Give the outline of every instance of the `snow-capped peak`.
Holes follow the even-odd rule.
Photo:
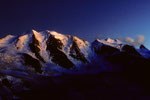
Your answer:
[[[110,43],[114,43],[114,40],[110,38],[106,38],[105,41]]]
[[[101,39],[103,40],[97,39],[95,40],[100,44],[102,44],[113,47],[120,49],[121,49],[122,43],[120,40],[116,39],[114,40],[110,38],[106,38],[108,39]]]
[[[41,66],[47,66],[48,63],[53,64],[63,68],[70,68],[79,66],[81,64],[85,64],[89,62],[89,53],[91,50],[89,49],[91,49],[88,42],[81,39],[75,36],[70,35],[66,35],[53,31],[45,31],[39,32],[35,30],[31,30],[19,36],[17,36],[10,42],[10,39],[14,37],[14,36],[9,35],[6,37],[0,40],[0,46],[2,46],[2,43],[5,43],[4,47],[8,48],[10,43],[14,56],[15,55],[16,56],[21,54],[22,55],[20,59],[21,59],[25,62],[29,63],[30,66],[37,66],[27,61],[29,60],[27,59],[33,60],[33,62],[39,63],[39,66],[38,71],[41,72],[40,67]]]
[[[107,38],[104,40],[109,43],[114,43],[121,44],[121,41],[119,39],[115,39]]]
[[[42,42],[44,38],[44,37],[41,33],[34,30],[32,30],[32,32],[36,39],[40,42]]]
[[[25,35],[18,37],[16,45],[17,49],[21,50],[26,49],[28,44],[29,38],[29,36],[28,35]]]
[[[47,31],[56,38],[61,40],[65,38],[66,38],[66,36],[62,34],[55,31]]]
[[[0,42],[1,46],[2,44],[6,44],[10,42],[12,38],[16,37],[12,35],[7,35],[7,36],[1,39],[0,38]]]

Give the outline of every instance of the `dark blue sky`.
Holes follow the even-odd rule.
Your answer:
[[[135,38],[137,34],[143,35],[145,36],[147,41],[145,44],[149,47],[150,47],[150,11],[150,0],[1,0],[0,5],[0,37],[6,36],[4,35],[9,34],[20,34],[28,30],[33,29],[38,30],[36,31],[50,30],[54,30],[61,33],[65,34],[69,34],[78,36],[84,39],[89,41],[93,41],[96,37],[101,37],[105,36],[112,37],[131,37]]]

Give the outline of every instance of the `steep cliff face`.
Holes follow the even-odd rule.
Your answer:
[[[82,51],[83,49],[86,49],[86,47],[88,46],[87,42],[83,40],[79,40],[80,39],[74,36],[73,36],[73,41],[71,47],[70,47],[70,54],[69,54],[71,57],[73,57],[74,59],[84,62],[84,63],[88,63],[88,60],[86,59],[86,57],[85,57],[86,55],[84,54],[84,52],[87,53],[88,51]],[[83,47],[83,46],[85,46]],[[82,48],[84,48],[82,49]],[[78,40],[79,40],[79,41]],[[82,46],[82,47],[81,47]],[[81,49],[80,48],[81,48]]]
[[[51,61],[55,63],[55,64],[59,64],[58,65],[63,67],[66,68],[72,68],[74,65],[68,58],[66,54],[62,51],[61,51],[63,47],[63,43],[58,39],[57,40],[54,36],[50,36],[48,40],[47,41],[47,49],[45,50],[49,51],[50,54],[48,55],[51,57]]]
[[[119,52],[123,44],[120,43],[122,42],[118,42],[117,40],[117,42],[109,38],[108,39],[102,40],[98,40],[98,39],[93,42],[92,45],[93,48],[96,53],[101,56],[109,56],[113,54],[114,53]]]
[[[33,52],[38,59],[44,63],[46,63],[44,59],[43,60],[43,56],[42,58],[40,54],[39,42],[36,38],[34,34],[32,36],[32,41],[29,45],[29,46],[31,50],[31,52]]]

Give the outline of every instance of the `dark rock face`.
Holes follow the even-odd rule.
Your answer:
[[[41,66],[40,61],[34,58],[28,54],[24,53],[22,54],[24,58],[24,64],[27,65],[28,65],[34,68],[36,72],[42,73],[41,72],[43,71],[41,70],[42,64]]]
[[[148,50],[144,45],[140,45],[140,49],[144,49]]]
[[[29,44],[29,46],[32,52],[36,54],[35,55],[38,59],[44,63],[45,63],[45,61],[41,56],[39,52],[40,52],[40,50],[38,46],[39,46],[39,41],[36,39],[34,34],[33,33],[32,39],[32,43]]]
[[[98,55],[107,57],[108,56],[109,56],[116,52],[120,52],[120,50],[114,47],[106,45],[102,43],[99,43],[96,39],[92,44],[92,48]]]
[[[47,47],[46,51],[47,49],[50,53],[50,57],[52,57],[52,61],[60,66],[61,66],[68,69],[73,67],[74,65],[68,58],[65,54],[65,53],[61,51],[62,47],[63,47],[63,43],[58,39],[57,40],[54,36],[50,36],[47,42]]]
[[[101,46],[100,46],[98,41],[96,39],[92,44],[92,46],[94,50],[98,55],[105,56],[109,56],[116,52],[120,52],[120,50],[118,49],[107,45],[101,44]]]
[[[139,56],[141,56],[141,54],[137,52],[135,48],[132,46],[128,45],[124,45],[122,48],[123,51],[128,53],[129,54]]]
[[[111,55],[116,52],[119,52],[120,50],[116,48],[105,45],[102,45],[101,49],[100,50],[96,50],[96,53],[100,55],[104,55],[105,53],[106,56]]]
[[[126,66],[127,69],[128,67],[131,68],[135,66],[137,67],[140,66],[138,67],[143,66],[149,64],[147,59],[143,58],[144,57],[129,54],[126,52],[120,52],[118,53],[108,57],[109,61],[110,61],[114,63],[119,64],[123,66]],[[129,67],[130,66],[132,67]]]
[[[150,84],[149,77],[150,73],[149,75],[150,68],[149,65],[150,67],[150,60],[142,57],[140,56],[133,55],[129,54],[126,52],[121,52],[117,54],[109,57],[108,60],[112,63],[118,65],[119,65],[120,68],[122,68],[122,72],[124,72],[126,76],[132,80],[133,81],[138,82],[138,83],[146,86]]]
[[[17,50],[18,50],[20,49],[21,48],[16,45],[19,41],[20,40],[19,37],[15,40],[15,45]]]
[[[74,58],[75,59],[79,60],[85,63],[88,62],[86,58],[85,58],[83,53],[82,53],[78,47],[77,43],[74,41],[71,47],[70,52],[70,56]]]

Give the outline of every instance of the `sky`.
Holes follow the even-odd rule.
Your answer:
[[[81,38],[90,42],[97,38],[103,38],[107,37],[116,38],[126,38],[124,37],[136,38],[139,34],[145,37],[145,44],[149,49],[150,47],[150,0],[1,0],[0,5],[0,37],[3,37],[9,34],[15,35],[19,35],[29,30],[33,29],[39,31],[49,30],[54,31],[65,34],[75,35]]]

